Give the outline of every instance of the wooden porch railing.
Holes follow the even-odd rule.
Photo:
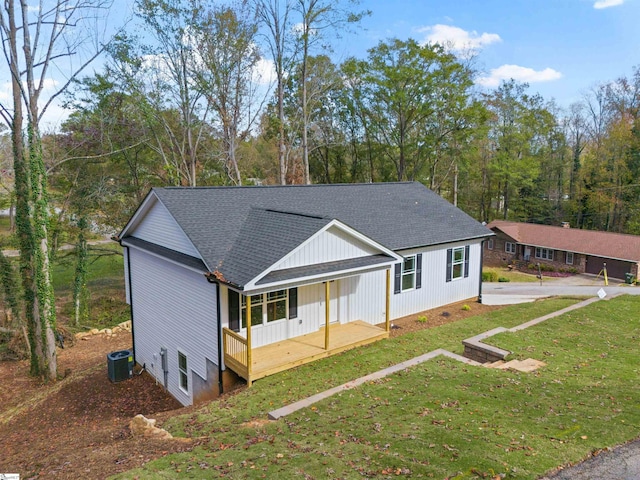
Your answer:
[[[247,339],[241,336],[237,333],[227,328],[223,328],[223,338],[224,358],[225,364],[241,377],[248,381],[250,380],[250,376],[248,354]]]

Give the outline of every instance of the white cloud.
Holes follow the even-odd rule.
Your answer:
[[[454,50],[459,51],[467,49],[476,50],[488,45],[502,41],[501,37],[497,34],[484,32],[480,34],[476,31],[467,31],[461,28],[453,26],[440,24],[421,28],[418,32],[427,34],[424,41],[426,43],[437,43],[449,46]]]
[[[543,70],[537,71],[531,68],[507,64],[491,70],[490,75],[478,79],[476,83],[485,87],[496,87],[500,85],[501,81],[506,80],[513,79],[520,82],[535,83],[545,82],[557,80],[563,77],[561,73],[551,68],[546,68]]]
[[[598,0],[594,2],[593,8],[596,9],[603,9],[621,5],[623,4],[625,0]]]
[[[270,86],[274,82],[276,78],[276,74],[274,62],[272,60],[261,58],[257,63],[254,68],[252,79],[255,82],[261,85]]]

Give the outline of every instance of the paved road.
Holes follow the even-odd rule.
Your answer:
[[[560,471],[552,475],[545,477],[540,480],[636,480],[640,479],[640,438],[634,441],[624,445],[602,453],[579,464]]]
[[[606,287],[602,281],[596,283],[592,280],[587,278],[582,284],[573,284],[577,279],[572,279],[565,282],[557,281],[543,281],[542,286],[538,283],[482,283],[483,303],[491,305],[521,303],[530,302],[540,298],[559,295],[596,296],[601,288],[609,296],[620,294],[640,295],[640,286],[633,286],[618,282],[611,283]]]

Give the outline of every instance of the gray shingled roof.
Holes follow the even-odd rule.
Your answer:
[[[200,253],[210,271],[217,271],[229,282],[240,286],[256,269],[249,265],[270,266],[282,252],[287,253],[325,225],[331,219],[336,219],[390,249],[399,250],[440,244],[489,236],[493,233],[475,220],[418,182],[398,183],[346,184],[295,186],[209,187],[173,187],[152,189],[158,198],[169,211]]]

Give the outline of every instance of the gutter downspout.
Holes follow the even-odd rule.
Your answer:
[[[483,304],[482,303],[482,285],[483,281],[482,276],[483,266],[483,262],[484,248],[485,242],[484,238],[481,242],[480,268],[479,271],[479,284],[478,299],[477,303]]]
[[[133,360],[134,364],[136,363],[135,338],[134,326],[133,297],[132,286],[131,273],[130,248],[124,245],[123,248],[126,248],[127,258],[127,268],[129,288],[130,312],[131,329],[132,339]],[[121,247],[123,245],[120,243]]]
[[[221,315],[221,309],[220,305],[221,301],[220,296],[220,286],[219,282],[216,282],[216,310],[218,329],[218,379],[219,395],[223,395],[222,360],[223,355],[222,350],[222,338]]]

